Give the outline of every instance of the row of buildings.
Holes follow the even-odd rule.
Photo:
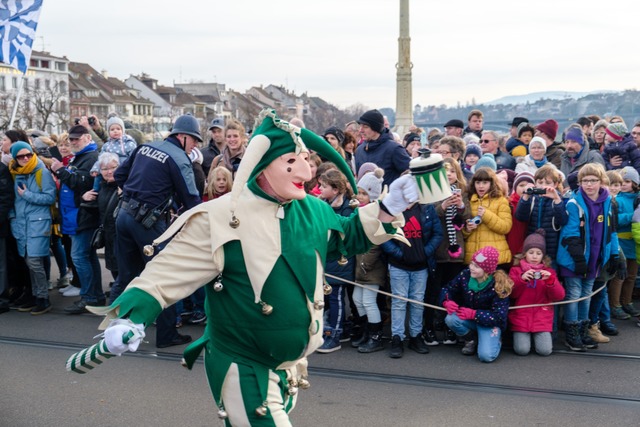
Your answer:
[[[204,130],[214,117],[232,117],[241,121],[249,130],[260,110],[264,108],[275,108],[282,117],[291,118],[296,117],[306,122],[309,128],[319,131],[343,119],[343,112],[321,99],[303,94],[299,96],[281,86],[273,85],[253,87],[242,93],[227,88],[222,83],[176,83],[172,86],[164,86],[148,74],[130,75],[125,81],[109,76],[105,70],[99,72],[89,64],[70,61],[65,57],[54,56],[46,52],[32,51],[29,69],[25,75],[10,67],[0,64],[0,131],[8,127],[20,84],[22,84],[22,95],[18,104],[14,127],[26,129],[35,128],[51,133],[58,133],[68,128],[77,117],[94,115],[102,120],[113,112],[147,134],[151,138],[157,138],[167,132],[176,117],[186,113],[193,114],[202,124]]]

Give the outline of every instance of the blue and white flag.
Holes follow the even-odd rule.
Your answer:
[[[43,0],[0,0],[0,61],[9,65],[19,70],[25,74],[29,65],[31,53]]]

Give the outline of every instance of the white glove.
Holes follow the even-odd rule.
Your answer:
[[[400,177],[391,183],[389,188],[389,192],[382,202],[391,215],[396,216],[402,213],[410,205],[416,202],[419,198],[419,190],[415,179],[412,175],[408,174]]]
[[[113,319],[104,333],[104,340],[110,353],[120,356],[123,352],[130,351],[135,352],[139,346],[141,341],[145,337],[144,326],[143,324],[135,324],[128,319]]]

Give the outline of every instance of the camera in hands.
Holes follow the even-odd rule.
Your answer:
[[[530,187],[525,190],[525,194],[530,195],[541,195],[546,194],[546,188],[544,188]]]

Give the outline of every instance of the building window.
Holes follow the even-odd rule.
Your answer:
[[[67,67],[66,68],[66,63],[62,62],[56,62],[56,69],[59,71],[66,71]]]
[[[35,79],[34,82],[34,87],[36,90],[40,89],[40,79]]]
[[[45,89],[49,90],[50,88],[50,80],[46,79],[45,80]]]
[[[5,76],[0,76],[0,90],[5,91],[6,89],[6,85]]]
[[[65,93],[67,92],[67,87],[66,82],[62,81],[61,80],[58,84],[59,89],[60,93],[64,94]]]
[[[30,59],[30,67],[37,67],[39,66],[38,61],[37,59]]]
[[[40,63],[41,68],[45,68],[48,69],[50,68],[50,64],[49,60],[41,60]]]
[[[18,81],[17,77],[12,77],[12,87],[13,89],[17,89],[18,87]]]

